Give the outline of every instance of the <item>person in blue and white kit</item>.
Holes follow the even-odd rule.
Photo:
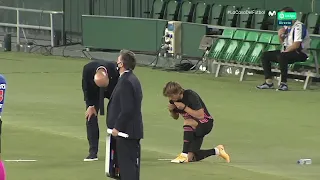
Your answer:
[[[265,78],[265,82],[261,85],[257,86],[258,89],[273,89],[274,85],[272,79],[271,62],[275,62],[279,63],[281,74],[281,82],[277,90],[286,91],[288,90],[287,80],[288,74],[288,64],[292,64],[296,62],[303,62],[307,60],[308,56],[308,49],[310,46],[310,38],[306,26],[301,22],[297,20],[292,21],[292,26],[284,26],[278,30],[279,39],[283,46],[282,50],[268,51],[263,53],[261,59],[262,65],[264,72]],[[292,8],[286,7],[281,10],[281,12],[295,12]]]

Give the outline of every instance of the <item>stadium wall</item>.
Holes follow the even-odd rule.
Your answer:
[[[64,30],[61,25],[61,31],[66,31],[66,37],[72,40],[73,39],[81,40],[82,25],[81,24],[81,15],[100,15],[113,16],[136,17],[148,18],[145,12],[150,11],[152,7],[153,0],[0,0],[0,5],[3,6],[19,7],[24,8],[48,10],[60,11],[64,11]],[[226,5],[244,6],[271,10],[279,9],[285,6],[290,6],[298,11],[307,12],[320,12],[320,0],[315,0],[312,7],[312,0],[250,0],[190,0],[193,2],[205,2],[211,4],[216,3]],[[43,26],[49,26],[49,15],[36,13],[31,13],[22,13],[21,23]],[[12,11],[0,11],[0,22],[5,22],[16,23],[16,13]],[[49,33],[41,32],[37,30],[26,30],[26,34],[31,38],[41,37],[37,34],[41,34],[48,37]],[[3,32],[14,32],[15,28],[4,28]]]
[[[60,11],[65,11],[65,30],[70,33],[81,33],[81,15],[85,14],[98,15],[116,16],[139,17],[147,17],[146,12],[151,9],[153,0],[0,0],[0,5],[5,6],[17,7],[35,9],[51,10]],[[246,6],[254,8],[268,9],[272,10],[281,8],[285,6],[290,6],[298,11],[307,12],[312,12],[312,0],[281,0],[283,1],[275,0],[191,0],[195,3],[197,2],[216,3],[225,5]],[[22,22],[29,24],[35,24],[48,25],[49,22],[48,18],[38,14],[32,13],[24,13],[23,16]],[[14,22],[17,20],[14,12],[4,11],[0,13],[0,22]],[[320,0],[314,0],[314,12],[320,12]]]

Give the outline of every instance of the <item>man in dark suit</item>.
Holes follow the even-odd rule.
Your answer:
[[[98,153],[99,137],[99,130],[97,114],[100,109],[100,115],[104,115],[104,97],[109,99],[117,83],[119,77],[119,73],[116,64],[113,62],[109,62],[102,60],[95,60],[90,62],[83,67],[82,84],[82,89],[84,94],[84,98],[86,105],[86,111],[85,115],[86,117],[87,137],[89,144],[89,155],[83,161],[94,161],[98,160],[97,153]]]
[[[118,163],[120,171],[121,180],[140,180],[140,156],[141,150],[140,145],[140,141],[143,137],[143,125],[141,109],[141,105],[143,96],[140,82],[133,72],[136,65],[136,61],[134,53],[126,50],[122,50],[118,58],[117,63],[120,75],[117,86],[114,90],[109,102],[107,110],[107,125],[109,129],[113,129],[112,134],[116,140],[116,144]],[[129,138],[123,138],[118,136],[118,132],[123,132],[129,135]]]

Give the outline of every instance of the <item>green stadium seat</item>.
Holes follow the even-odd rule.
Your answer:
[[[251,52],[250,51],[246,60],[246,64],[247,63],[251,65],[260,65],[260,57],[265,50],[268,45],[271,41],[273,36],[273,34],[269,33],[262,33],[259,38],[257,42],[258,43],[255,43],[254,47]]]
[[[269,9],[267,12],[266,10],[265,17],[265,18],[263,22],[263,29],[268,30],[277,30],[278,24],[277,19],[277,15],[271,16],[269,16],[269,11],[270,13]],[[271,12],[273,12],[272,10]]]
[[[195,9],[193,18],[193,22],[195,23],[204,24],[208,24],[208,20],[209,14],[210,6],[207,5],[207,4],[203,2],[200,2],[195,5]]]
[[[274,20],[274,23],[276,27],[274,30],[277,31],[284,26],[279,26],[278,23],[278,21],[276,17]]]
[[[226,7],[223,13],[223,22],[222,22],[224,26],[232,27],[236,27],[238,15],[237,13],[229,13],[231,12],[235,12],[240,9],[239,8],[235,6],[226,6]]]
[[[179,6],[179,2],[174,0],[172,0],[168,2],[167,6],[166,10],[167,8],[166,15],[166,20],[170,20],[169,21],[173,20],[177,20],[178,18]]]
[[[266,51],[270,51],[279,50],[281,49],[281,45],[279,39],[279,37],[276,33],[275,36],[274,34],[270,43],[266,48]]]
[[[242,44],[238,51],[237,50],[236,54],[233,59],[236,63],[240,63],[241,64],[245,62],[246,60],[247,55],[250,51],[252,49],[255,47],[255,44],[258,40],[261,32],[249,31],[246,38],[245,39]]]
[[[209,23],[213,25],[222,25],[223,12],[224,6],[223,6],[219,4],[214,4],[211,8],[209,19]]]
[[[309,13],[306,18],[306,22],[307,28],[310,34],[319,34],[319,15],[316,13]]]
[[[272,44],[272,42],[269,44],[266,50],[267,51],[271,51],[280,50],[282,49],[282,45],[280,43],[278,35],[274,35],[273,39],[274,38],[277,38],[277,40],[279,43],[280,44],[274,43],[276,44]],[[275,62],[271,62],[271,64],[272,68],[277,69],[279,69],[279,63]],[[289,63],[288,67],[289,69],[291,65]]]
[[[243,40],[245,39],[248,32],[249,31],[240,30],[236,30],[236,31],[233,37],[230,41],[227,47],[225,47],[223,51],[220,55],[218,59],[220,61],[227,62],[233,59],[235,53],[239,47],[241,47]]]
[[[293,70],[294,69],[298,70],[300,68],[315,68],[315,62],[313,53],[317,53],[318,63],[319,65],[320,63],[320,58],[319,60],[320,54],[320,50],[319,52],[320,46],[320,39],[318,38],[312,38],[310,45],[310,51],[315,51],[312,53],[310,52],[309,58],[304,62],[299,62],[295,63],[291,66]],[[316,50],[317,49],[319,50]]]
[[[244,28],[249,28],[251,27],[252,17],[253,19],[253,14],[246,13],[244,14],[240,14],[238,17],[238,21],[236,25],[237,27]],[[254,10],[249,7],[242,7],[240,10],[241,12],[244,11],[242,12],[246,11],[250,11]]]
[[[253,22],[251,28],[255,29],[268,30],[275,30],[277,25],[278,24],[275,24],[276,15],[272,16],[270,16],[268,15],[269,11],[267,10],[258,9],[254,10],[256,11],[254,15],[253,16]],[[258,11],[262,12],[266,12],[264,13],[258,13]]]
[[[305,23],[306,18],[305,20],[306,17],[306,14],[305,14],[302,12],[297,12],[297,20],[303,23]]]
[[[149,15],[148,16],[149,18],[158,19],[164,19],[164,17],[166,10],[166,1],[164,0],[154,0],[151,12],[143,12]]]
[[[236,30],[234,29],[224,29],[224,30],[221,36],[215,41],[211,47],[210,52],[209,50],[208,58],[217,60],[222,52],[225,46],[226,47],[229,43],[231,39],[232,39],[234,34]]]
[[[192,3],[188,1],[183,1],[185,2],[182,2],[179,14],[179,16],[178,20],[182,21],[183,22],[192,22],[193,13],[194,7]]]
[[[281,50],[282,46],[280,43],[278,34],[274,34],[270,43],[271,44],[268,44],[265,50],[266,51],[270,51]],[[278,68],[278,63],[274,62],[271,62],[273,68]]]

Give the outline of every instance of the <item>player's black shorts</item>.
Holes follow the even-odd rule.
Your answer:
[[[202,123],[198,121],[198,125],[195,131],[195,135],[193,140],[190,145],[189,150],[189,152],[194,152],[199,151],[202,145],[204,136],[205,136],[210,133],[213,127],[213,120],[209,120],[208,122],[204,123]]]

